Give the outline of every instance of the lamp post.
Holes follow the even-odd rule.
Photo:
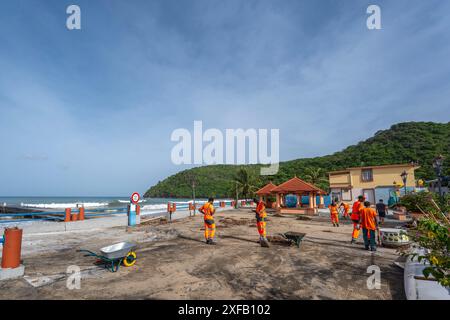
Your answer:
[[[434,159],[433,162],[433,167],[437,176],[438,182],[438,191],[440,196],[442,197],[442,169],[444,158],[442,155],[440,155]]]
[[[404,170],[400,175],[402,179],[404,187],[404,194],[406,195],[407,190],[406,185],[408,173]]]

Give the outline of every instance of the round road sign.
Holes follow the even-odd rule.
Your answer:
[[[140,200],[140,196],[139,193],[135,192],[131,195],[131,198],[130,199],[133,204],[138,204],[139,200]]]

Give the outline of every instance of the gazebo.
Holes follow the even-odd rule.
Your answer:
[[[271,191],[278,186],[275,185],[271,182],[269,182],[269,183],[257,191],[256,190],[256,195],[258,196],[260,201],[263,200],[269,206],[267,207],[272,207],[271,203],[269,203],[268,198],[271,194]]]
[[[306,182],[299,178],[295,176],[295,177],[287,181],[272,189],[270,192],[276,196],[276,210],[281,213],[292,214],[308,214],[312,215],[316,213],[318,208],[324,208],[324,195],[326,195],[326,192],[312,184]],[[297,199],[297,203],[294,208],[290,208],[286,207],[286,202],[285,197],[290,194],[296,195]],[[308,207],[303,207],[301,203],[301,196],[309,196],[309,203]],[[316,196],[319,195],[319,205],[317,205]]]

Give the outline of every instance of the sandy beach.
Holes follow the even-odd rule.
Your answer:
[[[305,232],[306,236],[300,247],[272,244],[270,248],[263,248],[256,242],[258,238],[253,214],[249,208],[219,212],[216,217],[217,227],[217,246],[208,246],[203,241],[202,217],[186,217],[170,223],[164,223],[154,220],[133,229],[118,227],[100,230],[27,236],[24,240],[23,261],[26,267],[25,278],[0,283],[0,298],[7,299],[257,299],[404,299],[403,286],[403,271],[392,263],[399,257],[394,249],[380,248],[375,254],[363,250],[361,243],[352,246],[349,242],[351,228],[349,223],[333,228],[326,217],[314,217],[310,220],[299,220],[294,216],[276,216],[269,214],[268,235],[290,231]],[[138,262],[132,267],[122,267],[116,274],[94,264],[95,258],[83,256],[75,250],[83,248],[97,251],[102,247],[119,241],[134,241],[138,243]],[[69,265],[78,265],[82,272],[81,289],[68,290],[66,286],[67,276],[66,271]],[[371,265],[378,265],[381,270],[381,289],[368,290],[366,283],[369,275],[366,268]]]

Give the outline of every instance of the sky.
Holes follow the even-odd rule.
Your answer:
[[[172,164],[171,151],[175,144],[169,137],[176,128],[193,129],[194,120],[201,120],[205,129],[271,128],[280,129],[280,160],[327,155],[368,138],[377,131],[405,121],[450,122],[450,2],[437,0],[421,1],[398,0],[394,1],[270,0],[164,0],[160,1],[78,0],[1,0],[0,5],[0,147],[0,196],[125,196],[134,191],[144,192],[158,181],[189,166]],[[381,30],[368,30],[366,9],[371,3],[381,7]],[[66,7],[76,3],[81,9],[81,30],[68,30]]]

